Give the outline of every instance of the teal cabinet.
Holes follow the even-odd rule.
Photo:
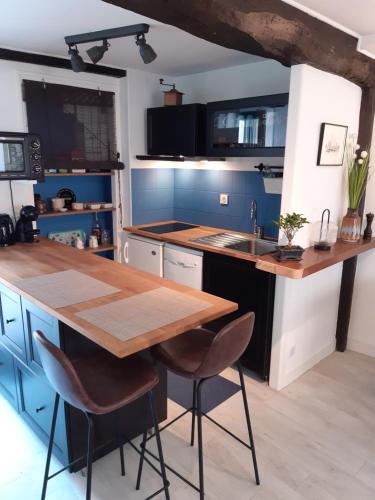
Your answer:
[[[27,300],[22,298],[22,303],[23,321],[27,355],[27,363],[34,373],[41,375],[44,374],[37,348],[37,347],[33,338],[33,332],[37,330],[41,331],[46,337],[49,340],[58,347],[60,346],[59,325],[58,320],[47,313]]]
[[[24,362],[27,362],[27,356],[22,314],[21,299],[19,295],[4,286],[0,284],[0,303],[1,325],[0,324],[1,341],[17,358]]]
[[[15,409],[19,408],[18,407],[17,394],[17,388],[16,383],[14,362],[12,354],[9,353],[7,349],[0,344],[0,391]]]
[[[44,376],[40,376],[36,375],[26,367],[20,363],[16,363],[17,381],[19,396],[19,411],[22,416],[46,444],[48,443],[52,419],[55,397],[55,393]],[[60,399],[53,450],[54,454],[64,465],[68,463],[67,439],[65,417],[65,403]]]

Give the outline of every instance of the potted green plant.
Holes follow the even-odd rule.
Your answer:
[[[361,150],[360,146],[350,141],[346,144],[345,159],[345,163],[347,174],[348,198],[348,207],[346,215],[343,218],[339,237],[346,242],[356,242],[360,239],[361,233],[361,218],[359,214],[359,207],[365,191],[369,173],[369,165],[370,157],[366,150]]]
[[[296,261],[301,260],[304,250],[301,246],[293,245],[293,239],[298,231],[306,224],[310,222],[301,214],[293,213],[291,214],[280,215],[278,219],[272,222],[285,234],[288,241],[287,245],[276,247],[278,252],[277,257],[280,261],[292,260]]]

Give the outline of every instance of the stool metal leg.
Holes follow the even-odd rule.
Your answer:
[[[199,480],[200,500],[204,500],[204,473],[203,454],[203,450],[202,427],[202,402],[201,393],[202,385],[205,380],[200,380],[198,384],[196,392],[197,394],[197,408],[198,430],[198,447],[199,469]]]
[[[197,391],[197,382],[198,381],[194,380],[193,385],[193,394],[192,413],[192,418],[191,437],[191,446],[194,446],[195,436],[195,422],[197,403],[197,399],[196,395]]]
[[[114,413],[114,423],[116,431],[117,440],[119,448],[120,457],[121,469],[121,475],[125,477],[125,466],[124,449],[122,441],[120,424],[119,417],[117,413]]]
[[[169,489],[169,484],[167,479],[165,466],[164,461],[161,441],[160,437],[159,428],[158,422],[156,416],[154,401],[153,391],[149,391],[148,396],[149,402],[150,412],[152,419],[153,426],[155,430],[155,434],[156,438],[158,451],[163,482],[166,500],[170,500]]]
[[[93,450],[94,426],[93,419],[91,415],[85,412],[88,422],[88,428],[87,451],[87,477],[86,496],[86,500],[90,500],[91,498],[92,471],[92,460]]]
[[[141,453],[138,471],[137,481],[136,486],[136,490],[139,490],[140,486],[144,459],[146,449],[147,437],[148,431],[146,430],[143,435],[143,437],[141,447]]]
[[[60,395],[56,393],[54,405],[54,408],[52,420],[48,448],[44,477],[41,498],[41,500],[44,500],[46,495],[47,485],[49,474],[50,464],[52,453],[54,439],[58,410]]]
[[[238,362],[237,365],[239,373],[241,388],[246,419],[252,456],[255,476],[256,480],[256,484],[259,485],[260,483],[256,456],[255,447],[252,430],[248,405],[245,385],[242,366],[240,362]]]

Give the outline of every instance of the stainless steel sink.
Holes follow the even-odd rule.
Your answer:
[[[228,233],[220,233],[203,237],[191,239],[190,241],[210,246],[222,248],[227,248],[246,253],[254,255],[262,255],[274,252],[276,249],[276,245],[272,242],[254,238],[248,238],[240,235]]]

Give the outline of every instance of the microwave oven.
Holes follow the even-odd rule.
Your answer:
[[[39,135],[31,133],[3,132],[0,131],[0,180],[31,180],[44,181],[44,173],[42,149],[41,139]]]

